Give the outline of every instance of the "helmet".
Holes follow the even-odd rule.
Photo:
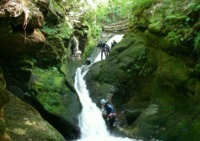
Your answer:
[[[103,98],[100,102],[102,105],[106,103],[106,100],[104,99]]]

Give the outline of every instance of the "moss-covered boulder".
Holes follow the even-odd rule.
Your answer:
[[[13,1],[9,0],[0,2],[0,16],[1,20],[0,27],[0,32],[2,33],[0,47],[0,60],[5,80],[6,87],[11,93],[32,106],[38,110],[42,116],[47,121],[64,136],[65,139],[74,139],[79,136],[78,119],[78,114],[82,108],[73,86],[73,78],[71,75],[69,64],[69,53],[68,49],[69,45],[69,39],[72,29],[65,17],[65,9],[61,3],[63,2],[54,0],[48,1],[41,0],[37,1],[24,1],[26,0]],[[32,135],[31,134],[27,134],[27,138]],[[23,128],[23,132],[26,132]],[[10,112],[10,116],[12,116]]]
[[[60,122],[59,120],[57,124],[58,124],[62,123],[61,127],[56,127],[59,129],[57,130],[62,129],[62,133],[64,134],[66,138],[75,138],[79,135],[79,130],[77,126],[78,124],[78,115],[81,109],[80,103],[73,87],[73,82],[72,77],[67,78],[66,79],[64,73],[60,72],[58,68],[54,67],[52,68],[46,69],[34,68],[33,71],[30,82],[31,87],[31,91],[28,95],[33,99],[40,103],[45,110],[46,111],[52,115],[52,118],[57,116],[60,117]],[[64,65],[61,70],[66,73],[66,68],[64,71]],[[51,121],[55,123],[52,124],[56,124],[56,121]],[[66,130],[63,129],[66,128]]]
[[[7,131],[12,139],[15,140],[25,141],[28,140],[42,140],[46,141],[50,140],[55,141],[65,141],[64,137],[51,125],[41,117],[41,116],[34,108],[27,104],[23,102],[17,98],[11,95],[10,96],[10,100],[8,104],[6,105],[5,110]]]
[[[199,33],[195,30],[199,23],[199,18],[200,8],[197,0],[189,1],[164,1],[148,0],[146,1],[137,1],[134,6],[133,15],[133,19],[130,23],[129,32],[125,34],[123,40],[115,46],[106,60],[94,64],[86,76],[87,83],[90,90],[93,101],[97,102],[101,98],[106,98],[111,95],[110,102],[116,107],[117,113],[123,109],[128,125],[124,127],[119,126],[120,131],[132,138],[147,140],[157,139],[167,141],[178,141],[176,140],[186,141],[191,140],[198,141],[199,127],[199,91],[200,84],[198,67],[199,63],[199,55],[198,51],[199,45]]]

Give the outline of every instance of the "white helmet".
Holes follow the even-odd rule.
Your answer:
[[[102,105],[106,103],[106,100],[104,99],[103,98],[100,102]]]

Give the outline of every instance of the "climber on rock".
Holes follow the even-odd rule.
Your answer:
[[[106,122],[108,129],[111,130],[115,127],[116,118],[116,114],[113,106],[110,104],[104,99],[103,98],[100,102],[102,106],[101,110],[102,112],[103,117]]]

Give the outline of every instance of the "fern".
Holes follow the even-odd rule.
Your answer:
[[[178,33],[176,33],[172,31],[168,33],[167,37],[171,42],[172,40],[173,45],[177,46],[179,41],[180,41],[182,36],[177,34]]]

